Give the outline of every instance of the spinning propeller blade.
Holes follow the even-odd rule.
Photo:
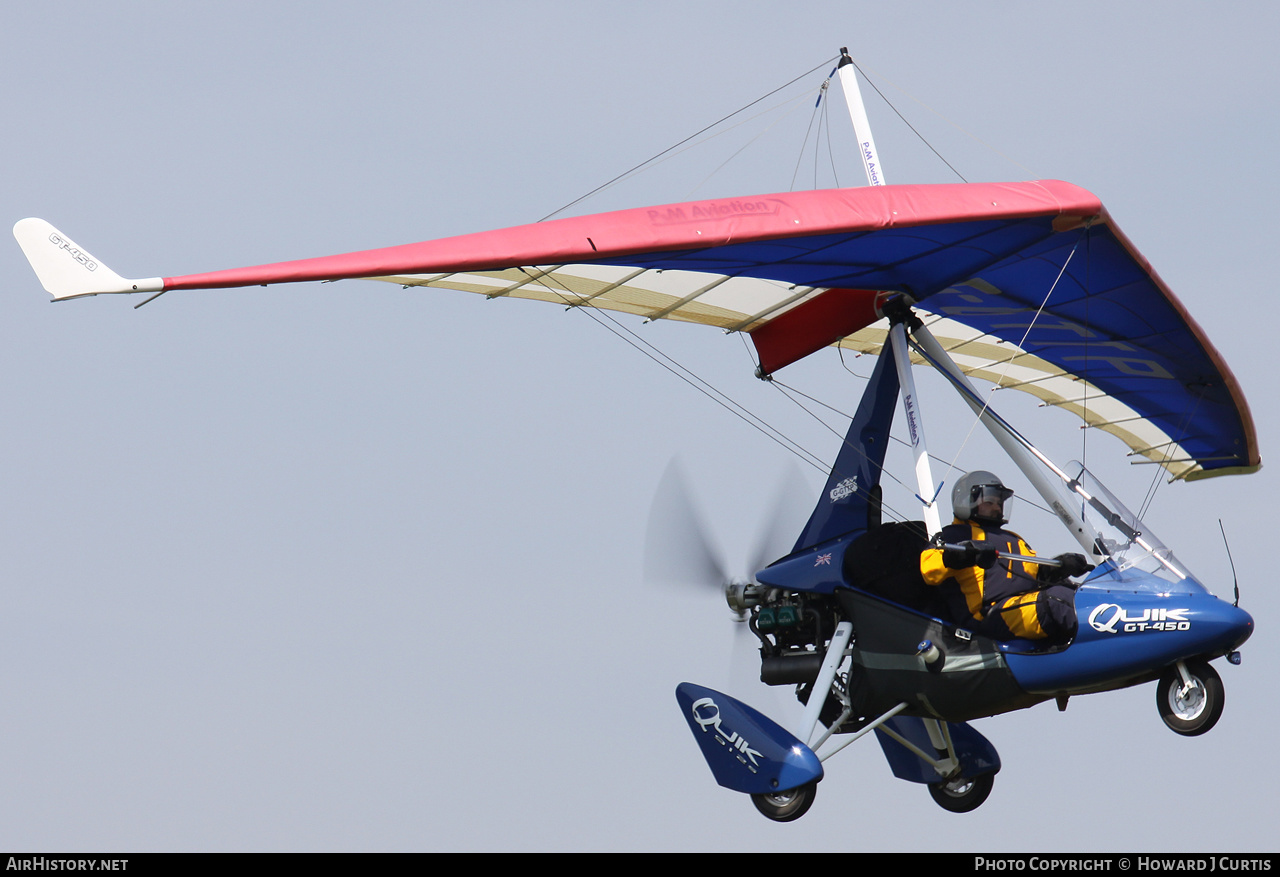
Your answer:
[[[788,554],[808,512],[810,501],[803,478],[794,463],[786,471],[772,502],[765,506],[766,518],[749,557],[745,575],[740,578],[731,577],[720,551],[696,506],[683,469],[678,460],[674,458],[667,466],[652,504],[648,523],[645,554],[645,580],[672,585],[691,585],[703,588],[710,586],[724,594],[739,621],[745,620],[746,613],[742,598],[744,589],[755,585],[755,572],[770,562]]]
[[[651,507],[646,535],[644,577],[646,581],[671,585],[684,585],[721,590],[730,579],[723,558],[694,502],[683,468],[677,459],[673,458],[662,476]]]
[[[754,578],[756,572],[776,560],[790,553],[813,507],[813,495],[798,465],[791,460],[782,476],[771,502],[765,506],[766,517],[754,543],[754,549],[749,559],[748,573]]]

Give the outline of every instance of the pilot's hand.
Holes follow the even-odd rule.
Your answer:
[[[1060,563],[1058,567],[1041,567],[1041,581],[1059,582],[1069,578],[1082,575],[1094,569],[1093,565],[1088,563],[1087,559],[1082,555],[1077,553],[1065,553],[1053,558]]]
[[[989,568],[995,564],[998,557],[996,549],[983,542],[966,541],[952,547],[944,547],[942,554],[943,565],[951,569],[963,569],[978,566]]]

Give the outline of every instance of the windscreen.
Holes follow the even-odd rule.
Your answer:
[[[1066,470],[1092,499],[1082,503],[1082,515],[1098,534],[1098,548],[1110,558],[1088,579],[1087,586],[1104,587],[1122,585],[1128,590],[1158,593],[1209,593],[1206,589],[1173,554],[1139,519],[1078,461],[1073,461]]]

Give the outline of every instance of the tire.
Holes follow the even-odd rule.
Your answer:
[[[929,784],[929,790],[936,803],[944,809],[953,812],[960,813],[973,811],[983,804],[993,788],[995,773],[988,773],[970,778],[962,778],[949,781]]]
[[[805,814],[812,805],[816,792],[816,781],[792,789],[776,793],[753,794],[751,798],[757,809],[769,819],[779,822],[788,822],[796,820]]]
[[[1159,681],[1156,699],[1161,718],[1170,729],[1183,736],[1196,736],[1206,733],[1216,724],[1222,713],[1224,705],[1224,689],[1219,675],[1206,661],[1187,662],[1187,668],[1195,687],[1184,698],[1181,694],[1183,679],[1175,666],[1167,669]]]

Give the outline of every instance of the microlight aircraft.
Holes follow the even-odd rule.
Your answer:
[[[831,345],[878,358],[816,506],[790,552],[741,582],[723,582],[725,598],[760,640],[762,682],[796,687],[805,712],[792,732],[730,695],[688,682],[676,687],[677,702],[718,783],[749,795],[761,813],[779,822],[797,819],[811,807],[827,758],[873,731],[896,777],[927,785],[936,803],[953,812],[972,811],[988,797],[1001,759],[970,721],[1054,700],[1157,681],[1157,706],[1167,726],[1190,737],[1210,730],[1223,710],[1223,686],[1210,661],[1224,656],[1234,664],[1254,622],[1244,609],[1213,596],[1151,532],[1081,464],[1057,465],[989,406],[970,377],[1025,391],[1120,439],[1132,453],[1184,481],[1257,471],[1261,463],[1252,419],[1240,388],[1220,354],[1091,193],[1066,182],[887,186],[847,53],[838,66],[870,186],[717,199],[582,216],[396,247],[183,276],[125,279],[43,219],[21,219],[13,231],[45,289],[57,300],[112,293],[140,294],[359,278],[517,298],[705,324],[750,336],[762,379]],[[1071,642],[995,641],[927,611],[918,557],[943,524],[912,372],[912,360],[937,368],[974,412],[1094,564],[1073,592],[1079,628]],[[880,483],[891,424],[900,400],[912,446],[923,521],[885,521]]]

